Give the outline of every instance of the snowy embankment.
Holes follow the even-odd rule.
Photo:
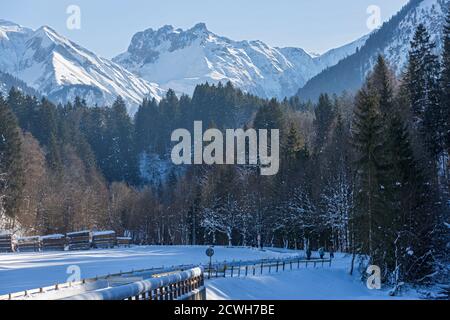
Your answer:
[[[206,246],[144,246],[138,247],[104,250],[76,251],[54,252],[0,254],[0,295],[15,292],[27,290],[67,282],[70,277],[68,266],[76,266],[80,268],[80,278],[85,279],[120,272],[166,266],[193,264],[205,264],[209,262],[205,254]],[[269,258],[285,258],[298,255],[298,251],[275,249],[269,249],[262,251],[250,248],[236,248],[216,247],[213,262],[233,261],[245,261]]]
[[[338,254],[330,267],[327,266],[314,268],[310,266],[306,269],[304,265],[299,269],[295,269],[277,273],[273,271],[269,275],[267,269],[263,275],[259,275],[247,277],[220,278],[211,280],[206,282],[208,300],[316,300],[364,300],[399,299],[419,299],[417,293],[413,292],[409,292],[403,296],[393,297],[389,296],[387,288],[379,290],[369,290],[357,275],[350,276],[348,271],[350,266],[351,257],[342,254]]]

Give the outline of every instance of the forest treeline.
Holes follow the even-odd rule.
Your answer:
[[[426,29],[420,24],[411,43],[408,65],[401,77],[396,77],[382,55],[360,90],[354,95],[345,93],[340,96],[322,94],[317,103],[302,102],[296,97],[280,101],[263,99],[244,93],[230,84],[199,85],[192,96],[178,96],[170,89],[161,101],[145,99],[132,119],[121,97],[110,107],[89,106],[79,98],[65,105],[56,105],[45,99],[39,100],[13,88],[6,97],[0,98],[0,213],[1,229],[11,229],[27,235],[57,233],[86,229],[112,229],[119,233],[130,235],[136,243],[155,244],[211,244],[280,246],[292,248],[321,247],[351,253],[381,267],[384,281],[392,283],[432,281],[448,261],[448,180],[450,133],[450,19],[446,21],[444,52],[437,53]],[[179,167],[170,166],[170,134],[177,128],[192,128],[194,120],[200,120],[210,128],[280,129],[280,170],[276,176],[260,176],[257,166],[200,165]],[[150,183],[143,176],[143,155],[157,155],[169,169],[165,177]]]

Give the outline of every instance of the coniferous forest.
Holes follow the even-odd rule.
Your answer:
[[[446,20],[444,51],[437,54],[426,29],[419,24],[410,47],[408,65],[398,77],[381,55],[360,90],[331,96],[323,93],[317,102],[303,101],[298,97],[267,100],[245,93],[229,84],[199,84],[192,96],[178,96],[171,89],[161,101],[144,100],[133,118],[128,114],[124,100],[119,97],[112,106],[93,106],[78,98],[66,105],[56,105],[45,98],[38,98],[13,88],[6,97],[0,97],[0,216],[1,228],[18,231],[25,235],[49,234],[88,229],[110,229],[129,236],[138,244],[207,244],[269,246],[316,249],[322,247],[353,254],[355,268],[369,264],[380,265],[384,282],[397,285],[403,282],[426,283],[441,275],[448,258],[448,229],[450,126],[450,18]],[[195,119],[220,130],[234,128],[280,129],[280,170],[276,176],[260,176],[258,166],[202,165],[176,167],[170,163],[171,132],[178,128],[192,129]]]

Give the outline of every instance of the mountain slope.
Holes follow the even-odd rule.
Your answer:
[[[149,81],[158,83],[165,89],[172,88],[177,91],[191,94],[196,85],[207,81],[213,83],[231,81],[236,87],[265,98],[276,97],[281,98],[292,95],[309,79],[327,67],[335,64],[343,58],[355,52],[357,47],[364,45],[366,36],[350,44],[333,50],[319,57],[313,57],[300,48],[281,48],[271,47],[261,41],[235,41],[215,34],[208,30],[205,24],[199,23],[189,30],[176,29],[168,25],[157,30],[149,29],[134,35],[127,51],[112,59],[127,69]]]
[[[6,96],[11,88],[14,87],[20,90],[25,94],[33,96],[40,97],[40,93],[30,87],[24,82],[14,77],[7,73],[1,72],[0,70],[0,93],[4,96]]]
[[[163,91],[156,85],[143,80],[111,61],[100,57],[60,35],[52,29],[46,26],[40,28],[35,31],[4,20],[0,20],[0,70],[8,73],[22,80],[32,87],[58,102],[65,102],[72,99],[77,95],[84,98],[91,104],[110,104],[118,95],[122,96],[129,105],[131,112],[147,96],[159,99]]]
[[[350,91],[355,91],[360,87],[368,73],[372,70],[378,54],[382,53],[398,75],[402,72],[406,64],[410,42],[414,34],[416,28],[421,22],[425,25],[437,45],[437,52],[442,48],[442,31],[444,24],[446,14],[450,0],[411,0],[401,11],[370,36],[358,52],[342,60],[337,64],[325,70],[321,73],[314,77],[302,88],[297,93],[301,99],[305,100],[309,99],[316,100],[322,92],[339,94],[345,90]]]

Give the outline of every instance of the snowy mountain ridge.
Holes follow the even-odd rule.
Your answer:
[[[342,60],[338,63],[309,80],[305,86],[299,90],[298,95],[304,100],[316,100],[322,92],[341,94],[344,90],[353,91],[359,89],[367,74],[373,69],[378,55],[382,54],[399,77],[403,71],[407,62],[410,43],[419,24],[423,24],[430,35],[430,39],[436,43],[436,54],[440,53],[443,47],[442,32],[450,1],[446,0],[411,0],[402,10],[370,35],[358,52]]]
[[[164,92],[159,86],[141,79],[112,61],[102,58],[62,36],[48,26],[44,26],[36,30],[29,29],[8,21],[0,20],[0,70],[10,74],[57,102],[68,102],[78,95],[86,99],[89,104],[111,104],[118,95],[122,96],[128,104],[131,114],[144,97],[153,97],[159,100]]]
[[[199,23],[187,30],[177,29],[170,25],[163,26],[157,30],[149,29],[135,34],[132,39],[127,51],[112,59],[127,69],[149,81],[158,83],[165,89],[171,88],[176,91],[192,94],[196,85],[207,81],[213,83],[230,81],[236,86],[246,91],[265,98],[291,96],[312,77],[326,68],[336,64],[340,60],[353,53],[366,42],[367,35],[342,47],[331,50],[323,55],[317,56],[309,54],[300,48],[282,48],[272,47],[259,40],[249,41],[235,41],[209,31],[204,23]]]

